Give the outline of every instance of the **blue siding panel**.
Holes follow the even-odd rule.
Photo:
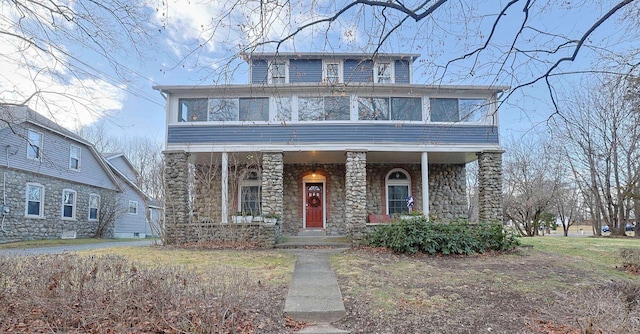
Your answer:
[[[399,60],[395,61],[395,83],[404,84],[410,84],[410,69],[409,62],[406,60]]]
[[[322,60],[318,59],[305,60],[297,59],[291,59],[289,67],[289,83],[317,83],[322,81]]]
[[[391,143],[415,145],[426,144],[499,144],[497,127],[488,125],[484,126],[428,125],[420,125],[388,123],[390,124],[339,124],[253,125],[247,126],[243,125],[195,126],[186,127],[182,126],[169,126],[168,133],[168,144],[252,144],[276,144],[280,145],[306,143],[340,143],[345,142],[357,144]]]
[[[253,60],[251,70],[252,71],[251,76],[252,84],[262,84],[267,83],[268,68],[268,64],[266,60]]]
[[[348,59],[344,61],[344,83],[357,82],[373,82],[373,61],[369,60],[362,61],[362,60]]]

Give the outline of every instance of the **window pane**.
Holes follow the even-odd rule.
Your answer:
[[[98,209],[96,208],[90,208],[89,213],[89,219],[97,219],[98,215]]]
[[[239,121],[268,121],[269,113],[269,98],[241,98],[239,101]]]
[[[285,83],[286,81],[286,63],[284,62],[273,62],[271,67],[272,83]]]
[[[276,113],[276,120],[279,121],[290,121],[292,112],[291,111],[291,98],[289,97],[275,97]]]
[[[299,106],[299,121],[320,121],[324,120],[324,113],[323,98],[298,98]]]
[[[208,121],[237,121],[238,119],[239,108],[237,99],[208,99]]]
[[[399,213],[403,213],[408,212],[408,208],[406,206],[406,201],[405,201],[408,196],[408,186],[402,185],[397,185],[393,186],[388,186],[388,200],[389,214]]]
[[[74,217],[73,216],[73,206],[69,205],[65,205],[63,209],[63,217],[70,218]]]
[[[487,114],[487,101],[483,99],[460,99],[459,102],[460,112],[460,116],[462,121],[471,122],[477,122],[482,121]]]
[[[261,195],[259,186],[242,186],[241,192],[242,200],[241,198],[242,213],[249,215],[260,215],[261,205]]]
[[[360,120],[389,120],[389,98],[365,98],[359,98],[358,111]]]
[[[326,66],[326,79],[328,83],[338,83],[339,81],[339,64],[337,63],[327,63]]]
[[[137,214],[137,202],[134,201],[130,201],[129,204],[129,213],[132,214]]]
[[[179,99],[179,111],[178,122],[186,122],[207,121],[207,107],[208,103],[207,99],[203,98],[196,99]]]
[[[431,121],[436,122],[455,122],[459,121],[458,99],[448,98],[434,98],[430,100],[431,108]]]
[[[31,201],[40,201],[41,199],[41,188],[36,186],[29,186],[28,189],[28,200]]]
[[[325,120],[350,120],[350,97],[326,97],[324,100],[325,106],[324,104],[325,114]]]
[[[378,83],[391,83],[391,64],[389,63],[379,63],[377,64],[376,65],[376,69],[377,73],[376,74]]]
[[[28,209],[27,214],[30,215],[34,215],[39,216],[40,214],[40,202],[29,201],[28,204]]]
[[[391,98],[391,120],[399,120],[422,121],[422,115],[421,98]]]
[[[29,146],[28,144],[27,154],[28,158],[35,159],[39,159],[41,154],[40,150],[42,145],[42,134],[29,130],[28,133],[28,140]]]

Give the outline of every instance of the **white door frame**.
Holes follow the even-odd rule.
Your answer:
[[[303,229],[307,229],[306,222],[306,196],[307,184],[312,183],[318,183],[322,184],[322,197],[323,195],[322,201],[323,205],[322,206],[322,228],[326,230],[326,177],[321,175],[315,175],[317,176],[308,175],[303,177],[303,187],[301,196],[302,200],[303,210]]]

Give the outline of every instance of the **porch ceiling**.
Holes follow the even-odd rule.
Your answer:
[[[296,164],[345,163],[345,151],[305,151],[291,152],[284,152],[284,164]],[[421,152],[409,152],[367,151],[367,163],[421,163]],[[457,164],[475,161],[477,157],[475,152],[429,152],[428,157],[429,163],[453,163]],[[221,160],[221,153],[192,153],[192,162],[205,163],[212,162],[218,164]],[[230,158],[230,162],[247,159],[256,159],[255,152],[235,152],[235,158]]]

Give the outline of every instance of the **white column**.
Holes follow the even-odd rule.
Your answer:
[[[427,152],[422,152],[421,159],[421,167],[422,189],[422,211],[427,218],[429,215],[429,186],[428,163],[428,157]]]
[[[222,177],[221,184],[221,207],[222,223],[228,223],[229,214],[228,213],[228,177],[229,179],[228,170],[228,153],[223,151],[221,162],[221,173]]]

